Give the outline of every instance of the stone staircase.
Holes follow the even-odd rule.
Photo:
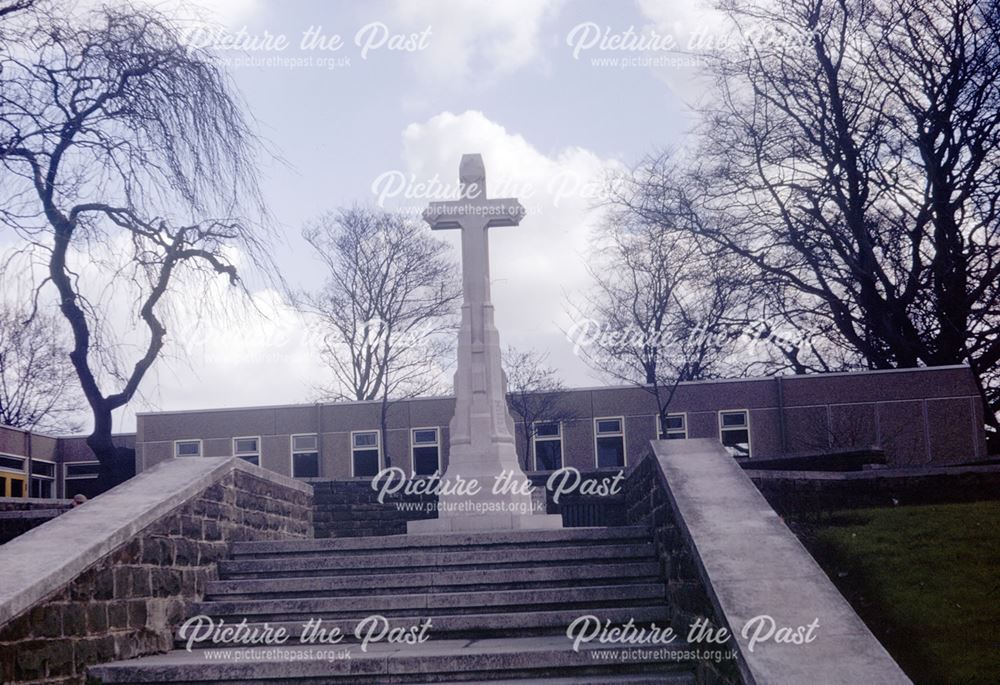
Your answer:
[[[219,563],[220,580],[209,582],[204,601],[193,607],[192,615],[206,615],[231,627],[246,619],[246,630],[284,628],[291,637],[284,645],[247,646],[228,642],[196,642],[187,651],[187,635],[177,635],[174,652],[91,667],[88,673],[94,682],[128,683],[256,682],[263,683],[541,683],[613,683],[689,685],[695,683],[693,662],[676,661],[666,652],[686,649],[679,639],[667,647],[644,646],[645,653],[611,644],[589,643],[574,651],[565,629],[578,616],[593,615],[616,626],[633,619],[636,625],[669,624],[664,588],[649,531],[641,527],[613,527],[494,533],[342,538],[233,543],[231,558]],[[372,640],[364,647],[354,631],[361,620],[374,616],[366,626],[400,636],[416,634],[417,628],[430,618],[429,640],[419,644]],[[339,628],[344,640],[335,644],[297,641],[303,625],[311,619],[328,632]]]

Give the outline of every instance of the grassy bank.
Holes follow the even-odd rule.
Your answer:
[[[798,528],[801,538],[860,615],[915,682],[939,685],[985,685],[1000,682],[1000,501],[974,503],[859,510],[834,514],[830,521]]]

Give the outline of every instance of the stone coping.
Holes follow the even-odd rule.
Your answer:
[[[159,518],[167,514],[232,471],[242,471],[308,494],[312,493],[311,486],[251,464],[237,457],[176,458],[163,461],[95,498],[17,537],[0,547],[0,625],[4,624],[71,581],[90,566],[117,548]]]
[[[48,505],[54,508],[61,507],[67,507],[72,505],[73,499],[45,498],[30,498],[8,497],[0,497],[0,505],[4,504],[25,505],[29,506],[42,505]]]
[[[853,471],[834,472],[828,471],[767,470],[744,468],[745,473],[752,478],[771,479],[828,480],[832,481],[917,478],[932,476],[958,476],[962,475],[1000,473],[1000,464],[991,464],[987,465],[970,465],[908,468],[882,468]]]
[[[666,441],[652,441],[654,453],[681,531],[691,546],[696,565],[715,609],[734,634],[741,676],[750,685],[799,685],[806,683],[829,685],[854,685],[858,683],[897,685],[912,683],[868,629],[819,566],[766,501],[740,466],[728,455],[718,441],[709,439]],[[779,644],[773,641],[757,642],[752,652],[742,630],[749,620],[762,615],[771,616],[778,626],[800,627],[819,619],[814,641],[808,644]]]

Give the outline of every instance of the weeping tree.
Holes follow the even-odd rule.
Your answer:
[[[234,90],[216,61],[208,54],[184,44],[179,27],[155,9],[118,4],[75,14],[41,0],[3,19],[0,68],[0,219],[17,233],[40,274],[35,301],[53,294],[71,332],[69,357],[93,417],[93,429],[86,442],[103,465],[115,459],[111,414],[131,400],[168,341],[170,299],[186,278],[223,279],[239,290],[243,282],[237,264],[267,268],[265,213],[254,168],[259,146]],[[109,296],[114,294],[124,312],[113,310]]]
[[[64,434],[80,430],[79,416],[82,408],[79,387],[74,369],[68,357],[69,346],[61,320],[53,313],[38,313],[33,316],[26,309],[13,306],[0,305],[0,424],[30,430],[43,430],[51,433]]]

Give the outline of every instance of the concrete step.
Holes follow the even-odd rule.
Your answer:
[[[228,579],[208,582],[205,599],[258,599],[292,597],[330,597],[363,593],[372,595],[481,590],[500,591],[510,589],[561,587],[586,585],[659,582],[659,563],[654,561],[613,562],[597,561],[591,564],[532,567],[512,567],[496,570],[486,569],[387,573],[362,573],[347,575],[260,579]]]
[[[327,575],[364,569],[377,573],[406,572],[418,567],[445,570],[459,568],[471,569],[478,568],[491,569],[501,565],[541,566],[547,564],[585,564],[598,559],[654,560],[655,549],[651,543],[563,546],[533,549],[515,548],[497,550],[477,547],[459,551],[428,552],[424,551],[409,551],[346,555],[333,552],[319,556],[291,556],[219,561],[219,575],[226,578],[245,577],[286,577],[316,575]]]
[[[414,616],[431,610],[449,614],[478,613],[485,607],[502,607],[511,612],[536,610],[540,607],[598,606],[633,604],[650,601],[663,604],[665,591],[662,583],[633,584],[491,591],[381,595],[361,595],[326,598],[253,600],[245,601],[212,601],[199,603],[194,613],[221,617],[252,618],[256,620],[296,620],[302,617],[345,617],[375,613]]]
[[[297,620],[268,619],[263,622],[256,617],[246,623],[246,635],[262,635],[269,631],[283,630],[288,637],[288,644],[299,644],[308,620],[310,621],[312,641],[316,646],[321,646],[326,635],[343,635],[342,644],[356,644],[370,631],[377,633],[383,630],[408,629],[422,625],[429,620],[428,631],[433,640],[476,639],[546,635],[565,635],[567,627],[581,615],[592,615],[618,626],[632,620],[637,627],[669,626],[669,611],[663,603],[657,605],[600,608],[524,611],[496,613],[452,614],[445,609],[431,610],[414,617],[385,617],[385,621],[359,623],[372,614],[352,618],[332,618],[310,615]],[[191,643],[193,648],[216,648],[224,646],[242,646],[238,638],[214,640],[203,633],[205,639]],[[175,644],[178,649],[186,647],[189,638],[198,640],[199,631],[194,629],[187,634],[175,633]],[[217,623],[221,617],[225,626],[239,625],[242,617],[235,619],[206,611]]]
[[[538,531],[517,531],[476,534],[447,534],[405,535],[272,541],[236,542],[232,544],[231,552],[234,559],[297,555],[310,555],[334,552],[341,554],[364,553],[376,550],[382,552],[397,550],[441,551],[474,547],[533,549],[549,546],[564,546],[568,543],[609,544],[627,542],[648,542],[651,537],[646,527],[614,527],[610,528],[574,528]]]
[[[489,685],[605,685],[609,683],[625,685],[697,685],[696,677],[691,673],[664,673],[657,675],[621,675],[605,674],[593,676],[531,678],[511,680],[491,680]],[[452,681],[449,685],[481,685],[482,681]]]
[[[351,683],[355,685],[372,685],[376,683],[473,683],[519,681],[588,683],[645,682],[693,685],[694,664],[684,660],[689,646],[678,642],[664,647],[644,650],[625,649],[609,651],[608,645],[586,644],[575,652],[565,636],[432,641],[414,645],[379,643],[369,645],[365,652],[357,645],[335,645],[312,649],[301,646],[272,646],[238,649],[177,650],[164,654],[90,667],[87,675],[97,683],[185,683],[204,682],[281,683]],[[640,676],[648,679],[635,681]]]

